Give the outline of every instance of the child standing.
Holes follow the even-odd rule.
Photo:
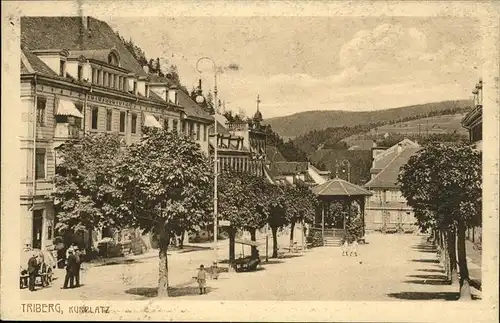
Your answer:
[[[200,291],[200,294],[202,294],[206,293],[206,272],[204,268],[204,265],[200,265],[200,267],[197,275],[197,279]]]
[[[348,242],[346,238],[345,240],[341,248],[342,248],[342,256],[347,256],[348,254],[349,243]]]
[[[357,255],[357,253],[358,243],[356,238],[352,243],[351,246],[351,250],[350,254],[352,257],[353,253],[356,257]]]

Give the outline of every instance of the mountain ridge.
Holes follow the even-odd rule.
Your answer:
[[[336,110],[320,110],[300,112],[287,116],[265,119],[265,123],[270,124],[273,130],[285,139],[291,139],[307,133],[313,130],[322,130],[330,127],[351,126],[370,124],[371,123],[396,121],[404,118],[418,116],[425,116],[427,113],[455,108],[466,108],[472,106],[472,100],[446,100],[448,101],[433,102],[427,103],[380,110],[360,111]]]

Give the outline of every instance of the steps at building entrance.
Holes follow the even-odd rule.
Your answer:
[[[324,246],[329,247],[338,247],[342,245],[342,238],[338,237],[325,237],[324,242]]]

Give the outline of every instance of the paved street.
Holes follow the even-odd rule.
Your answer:
[[[172,288],[171,295],[183,299],[240,300],[326,300],[365,301],[449,299],[456,297],[457,288],[442,283],[444,276],[437,262],[435,253],[425,242],[425,237],[416,235],[391,235],[373,234],[368,236],[368,244],[359,246],[359,257],[346,257],[341,255],[340,248],[330,247],[317,248],[307,251],[302,255],[281,259],[270,259],[269,263],[264,262],[260,270],[247,273],[222,273],[218,281],[208,280],[208,294],[199,296],[196,283],[191,277],[195,276],[197,267],[201,264],[209,265],[213,257],[213,251],[205,248],[190,248],[183,252],[172,251],[169,256],[169,281]],[[26,290],[21,291],[24,299],[51,299],[132,300],[147,299],[155,296],[157,279],[158,263],[157,252],[153,251],[134,261],[120,261],[108,260],[108,264],[96,266],[86,270],[82,275],[83,287],[71,290],[60,290],[63,280],[62,271],[53,286],[31,293]],[[281,236],[279,243],[285,247],[288,236]],[[227,255],[227,248],[221,248],[219,255]],[[265,249],[261,248],[261,255],[265,254]]]

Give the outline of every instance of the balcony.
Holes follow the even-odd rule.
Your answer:
[[[226,125],[228,130],[231,131],[245,131],[249,129],[248,123],[244,122],[235,122],[233,123],[227,123]]]
[[[75,125],[67,123],[56,123],[54,138],[56,140],[61,140],[76,139],[80,137],[80,133],[81,131],[79,127]]]

